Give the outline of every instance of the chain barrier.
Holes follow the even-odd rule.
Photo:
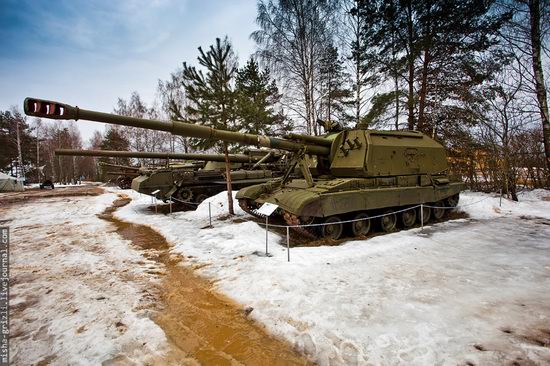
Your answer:
[[[193,205],[197,206],[201,204],[199,203],[187,201],[184,201],[177,199],[172,196],[168,199],[172,200],[185,204]]]
[[[299,227],[311,227],[324,226],[338,224],[342,224],[361,221],[364,221],[372,219],[379,218],[415,209],[422,205],[418,205],[410,207],[401,210],[395,211],[390,212],[392,213],[383,214],[372,216],[366,218],[346,220],[336,222],[328,223],[309,224],[297,225],[284,225],[268,224],[268,226],[281,228],[292,227],[290,228]]]
[[[261,226],[264,225],[266,232],[265,240],[266,252],[266,256],[269,256],[268,249],[268,233],[269,227],[282,228],[286,228],[287,259],[290,263],[290,238],[289,229],[299,227],[311,227],[331,225],[338,224],[342,224],[369,220],[383,217],[411,210],[414,210],[420,207],[421,231],[424,227],[423,212],[423,207],[442,209],[457,209],[477,204],[493,197],[485,197],[483,199],[463,205],[451,207],[447,206],[434,206],[422,204],[410,207],[389,213],[377,215],[359,219],[347,220],[331,223],[308,224],[302,225],[285,225],[269,224],[267,215],[265,224],[259,223],[257,224]]]
[[[271,227],[283,228],[290,227],[292,228],[297,227],[311,227],[324,226],[338,224],[342,224],[369,220],[383,217],[388,216],[415,209],[422,206],[430,208],[451,209],[458,209],[464,207],[470,206],[476,204],[492,197],[487,197],[475,202],[458,206],[451,207],[447,206],[434,206],[423,204],[421,204],[396,211],[392,211],[391,213],[382,214],[359,219],[344,220],[336,222],[328,223],[309,224],[297,225],[287,225],[267,224],[267,225]],[[261,226],[266,224],[263,223],[257,223]]]
[[[490,198],[495,198],[490,196],[477,201],[471,203],[465,204],[458,206],[453,207],[443,206],[444,207],[438,206],[432,206],[424,204],[422,205],[425,207],[433,208],[448,209],[454,209],[458,208],[467,207],[481,202],[486,200]]]
[[[269,224],[269,216],[266,216],[266,220],[265,223],[258,223],[258,225],[263,226],[266,231],[265,239],[266,243],[266,256],[269,256],[268,249],[268,233],[269,227],[286,229],[287,259],[290,263],[290,234],[289,232],[290,228],[317,227],[330,225],[350,223],[380,218],[420,208],[420,212],[421,228],[423,229],[424,225],[423,214],[423,207],[434,209],[457,209],[477,204],[492,197],[489,196],[477,201],[457,206],[436,206],[421,204],[409,207],[388,213],[371,216],[365,218],[346,220],[330,223],[305,224],[301,225],[287,225]],[[184,204],[188,204],[197,206],[202,203],[189,202],[180,200],[170,196],[170,206],[173,200]],[[209,227],[212,227],[211,203],[208,201],[209,219]],[[155,201],[158,198],[154,197]]]
[[[170,196],[170,213],[172,213],[172,209],[171,206],[172,200],[178,201],[179,202],[185,204],[195,205],[197,208],[202,202],[197,203],[195,202],[190,202],[179,200],[175,198],[172,196]],[[209,227],[212,227],[212,221],[211,206],[211,202],[208,202],[208,205]]]

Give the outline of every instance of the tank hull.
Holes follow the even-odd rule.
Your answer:
[[[226,190],[227,186],[224,172],[216,170],[204,170],[200,171],[192,170],[170,170],[166,169],[147,173],[134,178],[131,185],[132,189],[142,194],[153,195],[153,192],[158,191],[154,196],[167,202],[171,198],[177,201],[190,202],[199,202],[206,198]],[[270,181],[274,175],[271,170],[250,170],[238,169],[231,172],[232,183],[232,188],[236,190],[253,185],[261,184]]]
[[[284,219],[288,225],[304,225],[325,223],[327,219],[336,217],[339,221],[353,220],[359,215],[374,216],[389,212],[396,212],[422,204],[434,206],[451,206],[457,204],[450,201],[458,199],[458,195],[465,187],[464,183],[458,181],[452,182],[445,176],[432,177],[424,176],[413,176],[411,177],[364,178],[343,178],[321,179],[315,180],[314,185],[309,187],[306,181],[302,179],[295,179],[284,185],[272,182],[241,189],[237,195],[240,206],[249,213],[255,215],[255,209],[268,202],[279,206],[274,214]],[[310,232],[318,235],[321,231],[310,228]],[[298,226],[297,230],[303,232]]]

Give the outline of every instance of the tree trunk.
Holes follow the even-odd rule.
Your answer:
[[[327,101],[327,116],[329,123],[332,122],[332,118],[331,113],[332,115],[331,106],[332,102],[333,104],[332,97],[332,76],[329,71],[329,76],[327,94],[328,92]]]
[[[227,185],[228,205],[228,212],[230,215],[234,215],[233,199],[232,192],[231,167],[231,163],[228,156],[228,147],[226,142],[224,142],[224,151],[226,167],[226,181]]]
[[[361,93],[360,62],[360,58],[361,57],[357,56],[356,61],[356,98],[355,102],[356,116],[356,124],[360,124],[360,119],[361,97]]]
[[[40,143],[39,138],[40,122],[37,123],[36,132],[36,149],[37,153],[36,162],[37,182],[38,183],[42,182],[41,181],[39,165],[40,167]]]
[[[544,78],[541,59],[540,17],[540,5],[539,0],[529,0],[530,26],[530,31],[532,58],[532,64],[535,81],[536,94],[543,128],[543,135],[546,165],[547,173],[550,172],[550,122],[546,91],[544,82]]]
[[[431,5],[430,1],[426,1],[425,3],[427,7],[426,14],[424,37],[423,42],[424,54],[422,67],[421,84],[421,89],[419,97],[419,112],[417,124],[417,130],[422,131],[424,127],[425,117],[425,109],[427,94],[428,64],[429,66],[430,59],[431,15]],[[434,126],[433,134],[435,138],[435,124]]]
[[[310,135],[314,134],[313,133],[312,128],[313,127],[311,121],[311,109],[310,96],[308,84],[308,80],[304,82],[305,87],[304,94],[305,99],[306,117],[306,133]]]
[[[18,170],[17,177],[20,177],[24,178],[25,177],[23,167],[23,163],[21,145],[19,129],[20,123],[20,122],[18,117],[16,120],[16,135],[18,154]]]
[[[413,49],[414,45],[413,38],[413,30],[412,9],[412,5],[411,0],[407,1],[407,22],[408,44],[409,48],[408,53],[408,99],[407,103],[408,107],[408,130],[414,130],[415,125],[414,120],[414,58]]]
[[[396,65],[396,59],[395,44],[396,40],[395,35],[395,28],[392,31],[392,58],[394,79],[395,105],[395,127],[396,131],[399,130],[399,82],[398,78],[399,76],[398,69]]]

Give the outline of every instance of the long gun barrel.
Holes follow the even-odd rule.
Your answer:
[[[92,121],[170,132],[175,135],[237,143],[240,144],[292,151],[305,150],[308,154],[321,155],[330,155],[330,147],[306,142],[301,143],[273,137],[220,130],[205,126],[177,121],[167,121],[151,120],[117,115],[87,110],[57,102],[32,98],[26,98],[24,102],[24,110],[27,115],[44,118],[55,119],[76,120],[80,119]]]
[[[224,162],[226,157],[222,154],[196,154],[182,153],[160,152],[112,151],[114,150],[86,150],[64,149],[55,149],[55,155],[60,156],[81,156],[104,157],[144,158],[174,159],[185,160],[196,160],[205,161]],[[229,161],[235,163],[250,163],[258,161],[263,157],[251,156],[244,154],[229,154]]]
[[[130,166],[120,165],[102,162],[97,163],[102,167],[107,168],[123,169],[139,171],[140,169],[140,167]]]

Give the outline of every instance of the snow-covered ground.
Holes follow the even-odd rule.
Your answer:
[[[464,192],[460,204],[470,217],[411,230],[349,242],[339,246],[291,248],[291,262],[288,262],[284,239],[270,232],[270,257],[256,255],[264,250],[265,230],[255,223],[241,220],[246,216],[235,204],[240,220],[225,219],[225,192],[203,202],[196,211],[162,215],[149,211],[150,198],[130,191],[123,191],[134,199],[129,205],[118,210],[115,215],[123,220],[152,226],[174,244],[173,251],[187,257],[187,262],[202,264],[200,273],[214,279],[219,290],[244,305],[255,308],[251,315],[274,333],[282,336],[321,365],[379,364],[384,365],[446,365],[469,364],[479,365],[524,364],[550,364],[550,191],[539,190],[520,195],[520,203],[504,200],[499,207],[499,198],[485,194]],[[208,222],[208,201],[214,214],[213,228],[203,228]]]
[[[114,232],[114,226],[96,216],[118,198],[113,193],[92,197],[64,197],[48,198],[15,205],[2,212],[3,225],[9,225],[11,232],[10,259],[10,307],[11,311],[10,338],[10,364],[19,365],[44,364],[65,365],[134,364],[152,364],[163,357],[169,347],[163,331],[148,316],[154,297],[151,293],[151,283],[159,278],[150,274],[161,270],[156,262],[149,261]]]

